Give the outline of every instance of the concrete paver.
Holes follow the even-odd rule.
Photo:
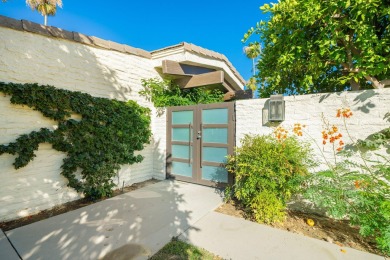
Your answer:
[[[0,230],[0,259],[14,260],[18,260],[20,259],[16,252],[15,251],[12,246],[9,242],[7,238],[1,229]]]
[[[194,245],[201,247],[222,257],[225,259],[244,260],[260,259],[273,260],[287,259],[292,260],[296,259],[303,260],[323,260],[336,259],[345,260],[349,259],[358,260],[384,259],[383,257],[349,248],[337,246],[337,245],[316,239],[273,228],[268,226],[255,223],[239,218],[215,212],[210,212],[198,221],[193,228],[183,233],[179,238]]]
[[[175,181],[163,181],[125,194],[102,201],[79,209],[6,232],[19,254],[25,259],[100,259],[110,252],[111,259],[122,259],[114,254],[119,253],[125,259],[132,257],[139,259],[145,259],[156,252],[174,236],[178,235],[189,228],[199,219],[222,203],[222,197],[215,189],[208,187]]]

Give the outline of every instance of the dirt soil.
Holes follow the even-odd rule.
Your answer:
[[[0,222],[0,227],[3,231],[7,231],[23,226],[45,219],[51,217],[61,214],[84,207],[97,202],[107,199],[108,198],[104,198],[97,200],[92,200],[84,198],[63,204],[52,208],[47,210],[44,210],[36,214],[28,216],[18,219],[5,222]],[[152,184],[159,182],[159,180],[152,179],[143,182],[124,187],[120,189],[114,190],[111,198],[143,187]]]
[[[348,247],[363,251],[364,251],[379,255],[383,255],[377,248],[373,239],[363,238],[359,233],[359,227],[351,227],[346,220],[335,220],[327,217],[311,214],[293,211],[288,211],[287,217],[283,223],[276,223],[269,225],[271,226],[280,229],[299,234],[333,243],[340,246],[340,250],[347,250],[342,247]],[[239,206],[237,202],[232,201],[221,206],[215,210],[225,214],[242,218],[253,221],[245,212],[245,210]],[[308,218],[314,220],[314,227],[307,224]]]

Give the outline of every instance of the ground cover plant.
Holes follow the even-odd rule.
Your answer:
[[[221,260],[222,258],[211,253],[203,249],[186,243],[175,238],[161,249],[154,255],[149,260],[160,260],[173,259],[188,260],[186,259],[193,260]]]
[[[58,125],[56,129],[41,128],[40,130],[19,136],[14,142],[0,145],[0,154],[7,153],[17,155],[13,164],[16,169],[26,166],[35,156],[34,152],[38,149],[40,143],[50,143],[55,150],[63,152],[67,155],[61,167],[61,174],[67,178],[69,186],[93,199],[111,195],[114,186],[113,179],[122,164],[130,164],[141,162],[144,157],[134,152],[142,150],[149,141],[151,135],[150,124],[150,110],[142,107],[133,101],[125,102],[103,98],[93,97],[89,94],[59,89],[52,86],[44,86],[36,84],[26,84],[0,83],[0,92],[11,97],[11,103],[27,106],[42,113],[46,117],[56,121]],[[71,115],[76,115],[81,119],[73,119]]]
[[[234,174],[235,179],[235,183],[225,191],[227,199],[235,198],[244,206],[257,222],[264,223],[269,223],[283,220],[286,213],[286,204],[292,196],[298,192],[302,182],[309,172],[309,168],[313,165],[310,149],[308,145],[300,143],[295,136],[287,137],[282,129],[275,135],[246,135],[241,141],[241,146],[236,149],[235,154],[228,157],[226,168],[229,172]]]

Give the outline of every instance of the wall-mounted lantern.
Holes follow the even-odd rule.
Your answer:
[[[269,113],[268,120],[271,122],[279,121],[284,121],[285,117],[285,103],[283,95],[272,95],[270,96],[269,105]]]

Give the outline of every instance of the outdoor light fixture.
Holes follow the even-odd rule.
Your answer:
[[[270,97],[269,104],[269,108],[268,112],[269,112],[268,120],[271,122],[279,122],[284,120],[285,118],[285,103],[283,95],[271,95]]]

